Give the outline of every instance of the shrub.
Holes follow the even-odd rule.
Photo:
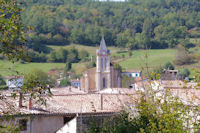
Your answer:
[[[61,80],[60,85],[62,87],[71,85],[70,84],[70,82],[68,78],[63,78],[65,79]]]
[[[2,85],[1,87],[0,85],[0,90],[7,90],[8,88],[8,86],[6,85]]]
[[[179,75],[177,75],[179,79],[184,79],[190,75],[190,71],[186,68],[182,70],[177,74]]]
[[[166,69],[173,70],[174,70],[174,66],[173,65],[171,62],[167,62],[164,66],[164,69],[168,70]]]

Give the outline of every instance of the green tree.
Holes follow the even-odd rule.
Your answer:
[[[191,64],[195,62],[195,60],[193,56],[189,53],[188,49],[187,49],[181,45],[178,45],[177,48],[177,53],[176,57],[174,61],[174,64],[178,65]]]
[[[56,50],[56,62],[61,62],[65,63],[68,59],[68,55],[71,54],[65,49],[60,48],[57,52]]]
[[[167,62],[164,66],[164,69],[169,70],[167,69],[171,70],[174,70],[174,67],[172,63],[171,62]]]
[[[61,87],[68,86],[70,85],[70,81],[69,78],[65,78],[61,80],[60,85]]]
[[[73,47],[68,50],[67,62],[73,63],[78,62],[79,58],[78,60],[78,51],[79,50],[75,49],[75,47]]]
[[[177,77],[181,79],[186,79],[184,78],[189,77],[190,73],[189,69],[185,68],[179,72],[177,76]]]
[[[4,90],[8,89],[8,86],[7,86],[5,81],[3,77],[0,75],[0,90]],[[1,128],[0,127],[0,129],[1,129]]]
[[[57,58],[56,57],[56,52],[55,51],[51,51],[48,59],[50,62],[56,62]]]
[[[50,88],[54,87],[55,83],[55,81],[50,78],[46,73],[38,69],[35,69],[25,75],[24,79],[24,83],[22,88],[22,92],[24,93],[28,93],[30,94],[30,98],[36,99],[36,100],[42,104],[46,104],[46,98],[41,95],[41,94],[50,96],[51,94]]]
[[[89,55],[89,54],[86,50],[82,50],[78,52],[78,56],[80,60],[85,60]]]
[[[120,71],[120,74],[122,72],[122,68],[118,63],[114,63],[113,66],[114,68]]]
[[[199,132],[200,124],[197,119],[196,122],[196,117],[200,115],[200,108],[197,106],[192,106],[184,104],[182,100],[177,97],[173,96],[168,90],[160,90],[159,86],[157,89],[151,87],[152,84],[149,80],[149,87],[145,86],[145,92],[141,92],[141,97],[134,102],[134,105],[127,105],[123,111],[116,117],[109,120],[109,124],[105,124],[103,128],[99,128],[99,126],[95,127],[93,124],[93,132],[95,128],[101,131],[98,132],[103,132],[108,133],[106,132],[119,133],[128,133],[137,132],[144,133],[171,132],[176,133]]]
[[[19,8],[17,3],[15,1],[1,0],[0,1],[0,7],[1,5],[0,12],[0,52],[1,53],[7,56],[10,60],[15,58],[18,59],[22,58],[24,56],[24,52],[23,45],[25,41],[24,33],[23,28],[21,21],[20,14],[21,9]]]
[[[131,77],[126,76],[128,75],[124,75],[122,78],[122,87],[125,88],[130,88],[130,86],[134,83],[134,79]]]
[[[0,86],[5,85],[6,85],[6,83],[1,75],[0,76]]]

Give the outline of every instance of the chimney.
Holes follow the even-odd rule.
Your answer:
[[[19,92],[19,108],[22,108],[22,92]]]
[[[31,110],[32,108],[32,100],[33,99],[29,98],[27,106],[27,109]]]

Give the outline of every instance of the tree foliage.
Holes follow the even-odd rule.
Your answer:
[[[25,41],[25,40],[22,23],[21,22],[20,12],[21,10],[16,2],[12,0],[13,1],[4,0],[0,0],[0,40],[0,52],[8,57],[8,59],[12,60],[16,58],[17,59],[19,59],[23,57],[24,56],[24,52],[23,45]]]
[[[142,0],[138,1],[134,0],[129,0],[125,2],[99,2],[91,0],[85,0],[81,1],[75,0],[55,0],[57,1],[49,0],[17,0],[23,3],[24,10],[21,13],[22,19],[25,26],[32,26],[33,30],[28,35],[33,42],[37,37],[39,44],[52,45],[64,45],[69,43],[79,43],[79,44],[95,46],[99,43],[103,31],[107,45],[112,45],[120,47],[127,47],[132,49],[157,48],[171,48],[176,46],[183,39],[190,37],[199,37],[198,34],[193,35],[192,29],[199,28],[199,10],[200,2],[196,0],[183,0],[179,1],[169,0],[165,1],[159,0]]]
[[[184,78],[189,77],[190,73],[189,69],[185,68],[179,72],[177,76],[178,76],[178,78],[182,79],[186,79]]]
[[[109,133],[138,133],[136,132],[145,133],[155,133],[159,132],[164,133],[178,133],[199,132],[200,127],[199,118],[196,117],[200,115],[200,109],[198,106],[194,106],[186,103],[178,97],[173,95],[169,90],[154,89],[150,87],[145,88],[145,92],[141,92],[141,97],[138,99],[131,106],[130,104],[115,118],[110,120],[110,122],[105,124],[103,128],[99,128],[99,126],[92,125],[91,130],[95,131],[96,128],[98,132]],[[151,82],[151,86],[155,86],[153,84]]]
[[[69,78],[65,77],[67,78],[62,79],[60,83],[61,88],[62,87],[69,86],[70,84],[70,82]]]
[[[168,70],[174,70],[174,68],[175,68],[171,62],[167,62],[164,66],[164,69],[166,70],[170,69]]]
[[[193,57],[189,52],[187,48],[183,47],[182,45],[178,45],[177,48],[177,53],[176,57],[174,61],[174,64],[178,65],[182,65],[195,63],[195,59]]]
[[[38,69],[35,69],[25,75],[24,82],[22,89],[23,94],[24,93],[28,93],[30,94],[30,98],[36,99],[37,101],[43,103],[41,104],[46,104],[46,99],[42,97],[44,96],[42,95],[46,95],[50,96],[51,94],[50,88],[54,87],[55,83],[55,81],[50,78],[47,74],[42,71]]]

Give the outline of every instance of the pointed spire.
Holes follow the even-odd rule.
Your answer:
[[[102,35],[102,39],[101,39],[99,51],[107,51],[106,44],[104,39],[104,35]]]

